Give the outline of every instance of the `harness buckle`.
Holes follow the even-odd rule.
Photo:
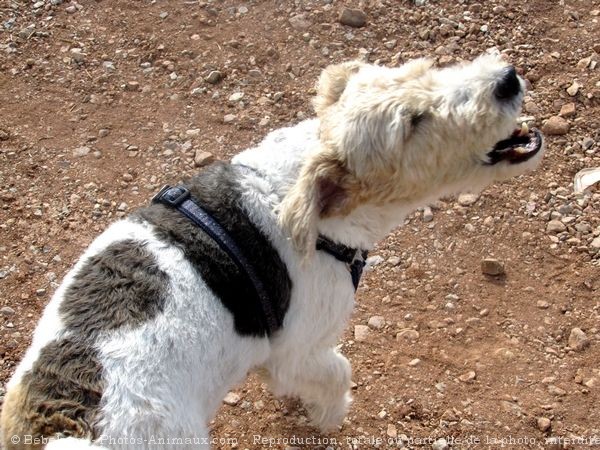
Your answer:
[[[166,184],[152,199],[152,203],[162,203],[176,208],[177,207],[190,197],[190,193],[188,189],[182,186],[172,187]]]

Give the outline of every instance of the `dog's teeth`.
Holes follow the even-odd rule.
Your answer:
[[[519,146],[514,148],[514,151],[519,154],[524,154],[529,152],[527,148]]]
[[[521,126],[520,135],[520,136],[524,136],[529,134],[529,128],[526,122],[522,122]]]

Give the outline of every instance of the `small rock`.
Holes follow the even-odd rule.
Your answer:
[[[306,30],[312,26],[312,22],[307,18],[305,14],[299,14],[294,16],[289,19],[289,22],[292,28],[299,31],[303,31]]]
[[[582,350],[590,344],[590,342],[586,334],[579,328],[576,327],[571,330],[568,340],[568,344],[570,348],[576,351]]]
[[[80,146],[82,147],[75,148],[72,153],[74,157],[81,157],[85,156],[89,154],[91,150],[89,147],[85,146]]]
[[[223,79],[223,75],[220,71],[216,70],[212,70],[205,79],[206,82],[212,84],[216,84]]]
[[[503,275],[505,272],[504,264],[500,261],[496,259],[492,258],[487,258],[482,261],[481,265],[481,269],[482,273],[488,275],[492,276],[496,276]]]
[[[566,395],[566,391],[563,389],[554,385],[549,385],[548,388],[549,393],[550,393],[557,396],[564,396]]]
[[[125,89],[126,91],[135,92],[140,90],[140,86],[139,82],[135,81],[130,81],[125,85]]]
[[[396,438],[397,436],[397,429],[395,425],[393,424],[388,424],[387,427],[386,433],[388,437],[392,438]]]
[[[3,306],[5,307],[0,308],[0,314],[4,316],[5,317],[9,317],[14,315],[15,314],[15,310],[12,308],[8,306]]]
[[[168,17],[169,13],[167,12],[161,12],[159,15],[160,18],[162,19],[166,19]]]
[[[239,394],[232,391],[225,396],[223,402],[226,404],[230,406],[235,406],[240,402],[241,398]]]
[[[380,264],[384,262],[384,258],[382,256],[378,255],[373,255],[375,256],[368,257],[366,261],[366,265],[365,268],[369,269]]]
[[[443,438],[439,438],[441,439],[437,439],[432,445],[432,450],[448,450],[449,448],[447,441]]]
[[[558,220],[552,220],[547,224],[546,228],[546,232],[548,233],[555,234],[563,232],[567,229],[566,228],[565,224]]]
[[[559,116],[552,116],[545,123],[542,128],[543,133],[550,135],[564,135],[568,133],[570,128],[569,124],[566,120]]]
[[[600,251],[600,236],[598,237],[597,237],[590,243],[590,247],[594,250],[596,251]]]
[[[376,330],[382,329],[385,325],[385,320],[383,316],[372,316],[368,321],[368,326],[372,329],[378,329]]]
[[[418,340],[420,336],[419,332],[413,329],[408,328],[400,331],[396,334],[396,340],[401,340],[406,339],[404,340],[414,341]]]
[[[98,136],[101,138],[103,138],[109,135],[110,131],[109,129],[100,129],[98,133]]]
[[[356,325],[354,329],[354,339],[358,342],[362,342],[366,341],[369,335],[369,327],[364,325]]]
[[[344,8],[341,13],[339,18],[339,22],[344,25],[357,28],[362,27],[366,25],[367,17],[365,13],[361,9]]]
[[[433,214],[432,209],[428,206],[426,206],[425,208],[424,206],[422,218],[423,222],[427,223],[432,221],[434,217]]]
[[[560,112],[559,111],[559,116],[564,117],[572,117],[576,115],[576,107],[575,103],[570,102],[572,103],[567,103],[562,106]]]
[[[228,100],[231,102],[236,102],[241,101],[244,96],[244,93],[240,92],[236,92],[230,95]]]
[[[237,118],[237,116],[233,114],[226,114],[223,119],[224,123],[226,123],[226,124],[234,122]]]
[[[465,382],[469,382],[475,380],[476,376],[476,374],[475,372],[471,370],[463,374],[458,377],[460,381]]]
[[[416,358],[412,360],[407,364],[411,367],[414,367],[420,364],[421,360],[418,358]]]
[[[540,431],[544,432],[548,431],[551,427],[551,420],[545,417],[541,417],[537,419],[537,426]]]
[[[203,167],[207,165],[212,163],[215,159],[214,155],[212,153],[200,150],[196,150],[194,158],[194,163],[196,167]]]
[[[393,256],[387,259],[388,264],[392,266],[396,266],[400,264],[401,260],[400,257],[396,256]]]
[[[476,194],[468,193],[461,193],[458,197],[458,201],[459,205],[464,206],[470,206],[474,204],[478,199],[478,197]]]
[[[574,81],[566,90],[569,95],[573,97],[574,96],[576,96],[582,86],[581,84],[580,84],[576,81]]]
[[[71,6],[66,7],[66,9],[65,9],[68,14],[75,14],[73,13],[77,12],[77,7],[73,5],[69,5]]]
[[[550,305],[547,301],[543,300],[538,300],[537,303],[537,307],[541,309],[548,309]]]

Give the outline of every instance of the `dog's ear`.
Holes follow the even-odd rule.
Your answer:
[[[317,223],[318,219],[348,212],[352,207],[354,193],[357,189],[357,183],[354,177],[350,175],[341,162],[331,152],[323,152],[315,155],[306,162],[302,168],[300,175],[283,200],[279,212],[279,221],[281,225],[291,238],[294,247],[305,259],[314,253],[317,236]]]
[[[351,76],[359,71],[365,64],[359,61],[351,61],[343,63],[328,66],[322,73],[319,79],[317,87],[317,94],[313,102],[316,113],[319,116],[329,107],[338,101],[342,94]]]

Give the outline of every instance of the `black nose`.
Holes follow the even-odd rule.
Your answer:
[[[498,82],[494,92],[495,96],[499,99],[504,100],[508,100],[518,95],[521,91],[521,85],[519,80],[514,66],[509,66],[503,70],[502,77]]]

